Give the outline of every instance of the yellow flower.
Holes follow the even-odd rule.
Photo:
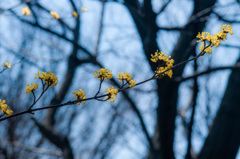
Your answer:
[[[3,113],[9,116],[12,115],[13,111],[9,109],[9,107],[6,103],[4,99],[2,102],[0,98],[0,108],[2,112]]]
[[[85,92],[81,89],[78,90],[80,91],[75,91],[71,94],[75,94],[75,98],[78,99],[86,99]],[[87,101],[82,101],[83,106],[86,102]],[[78,102],[78,104],[79,106],[81,102]]]
[[[11,66],[11,63],[6,61],[6,62],[1,65],[3,67],[9,68],[10,70]]]
[[[6,103],[4,99],[2,102],[0,98],[0,107],[2,111],[2,113],[6,111],[7,107],[7,104],[4,103]]]
[[[232,36],[232,33],[233,35],[232,28],[230,25],[226,25],[226,24],[224,25],[219,28],[220,32],[216,33],[217,34],[210,35],[210,33],[206,32],[202,32],[201,34],[200,31],[196,37],[200,39],[196,41],[198,42],[202,42],[202,45],[200,47],[201,52],[210,53],[211,55],[212,51],[211,47],[216,46],[214,47],[218,47],[221,42],[221,41],[225,41],[227,39],[227,35],[229,32]],[[207,45],[206,41],[210,42]]]
[[[27,7],[23,7],[22,10],[22,15],[27,16],[29,16],[31,13],[31,9],[30,11],[29,7],[25,6]]]
[[[130,80],[129,83],[129,87],[132,87],[136,85],[136,80],[134,79],[135,80]]]
[[[38,84],[32,83],[31,84],[33,86],[29,86],[31,85],[29,84],[25,85],[27,86],[26,89],[26,93],[32,94],[31,93],[36,89],[38,89]]]
[[[233,30],[231,26],[230,25],[226,25],[226,24],[222,26],[220,26],[219,30],[223,30],[220,32],[226,33],[230,33],[232,35],[233,34],[232,30]]]
[[[136,80],[135,79],[133,80],[131,79],[133,76],[127,72],[125,73],[121,72],[123,73],[118,73],[118,77],[117,78],[119,81],[120,82],[123,80],[127,81],[127,82],[129,85],[129,87],[132,87],[136,85]]]
[[[85,7],[81,7],[81,11],[83,12],[87,12],[89,10]]]
[[[57,12],[53,11],[50,11],[50,15],[51,14],[53,18],[58,19],[60,18]]]
[[[109,89],[106,89],[105,92],[107,92],[109,95],[104,98],[104,100],[109,99],[110,99],[110,102],[113,103],[117,97],[118,90],[116,89],[113,88],[115,87],[109,87]]]
[[[160,77],[158,76],[165,75],[166,75],[170,77],[171,78],[172,78],[172,74],[173,74],[172,70],[169,68],[173,67],[174,60],[170,58],[172,57],[170,55],[169,58],[166,54],[161,51],[160,53],[158,50],[157,50],[154,55],[151,55],[151,61],[156,63],[157,61],[159,64],[159,66],[155,72],[156,73],[155,76]],[[166,71],[167,70],[169,71]]]
[[[107,68],[103,69],[105,68],[101,68],[98,72],[97,70],[94,74],[96,79],[97,77],[99,80],[108,79],[112,79],[112,71],[111,70],[107,70]]]
[[[9,109],[7,109],[5,113],[9,116],[12,115],[13,111]]]
[[[73,11],[72,14],[77,20],[78,17],[78,13],[75,11]]]
[[[35,76],[36,74],[35,79],[36,79],[38,78],[44,81],[45,81],[48,86],[56,86],[58,83],[58,77],[55,76],[57,75],[49,71],[47,72],[49,73],[43,72],[38,71],[37,75],[36,73]]]

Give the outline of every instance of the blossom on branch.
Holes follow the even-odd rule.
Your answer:
[[[128,82],[127,83],[129,84],[129,87],[132,87],[136,85],[136,80],[135,79],[131,79],[133,76],[127,72],[125,73],[121,72],[123,73],[118,73],[118,77],[116,77],[119,81],[120,82],[124,80]]]
[[[9,107],[6,103],[4,99],[2,102],[0,98],[0,106],[1,112],[9,116],[12,115],[13,111],[9,109]]]
[[[110,102],[113,103],[117,97],[118,89],[114,89],[114,87],[109,87],[109,89],[106,89],[105,92],[107,92],[109,95],[104,98],[104,100],[110,99]]]
[[[196,37],[200,39],[196,41],[198,42],[202,42],[201,46],[200,47],[201,52],[212,54],[212,50],[211,47],[213,46],[218,47],[221,42],[221,41],[225,41],[227,39],[227,35],[229,32],[232,36],[232,33],[233,35],[232,28],[230,25],[226,25],[226,24],[222,26],[218,29],[221,30],[217,33],[212,35],[211,34],[207,32],[204,32],[200,33],[200,31]]]
[[[1,65],[3,67],[5,67],[9,69],[11,68],[11,63],[6,61],[6,62]]]
[[[151,56],[151,61],[159,64],[159,66],[155,72],[156,73],[155,76],[158,77],[165,75],[170,76],[168,77],[172,78],[172,74],[173,74],[172,70],[169,68],[173,67],[174,60],[170,58],[172,57],[171,56],[167,57],[169,56],[161,51],[160,53],[158,50],[157,50],[154,55],[152,53]]]
[[[86,99],[85,92],[81,89],[78,90],[80,91],[75,91],[71,94],[75,94],[75,98],[78,99]],[[84,104],[83,105],[87,102],[86,101],[82,101],[82,102],[78,102],[78,105],[80,105],[80,103]]]
[[[38,84],[32,83],[31,84],[33,86],[29,86],[31,85],[29,84],[25,85],[27,86],[26,89],[26,93],[32,94],[31,93],[36,89],[38,89]]]
[[[34,79],[37,79],[38,78],[46,82],[47,86],[56,86],[58,83],[58,77],[55,76],[57,75],[49,71],[47,72],[49,73],[39,71],[37,72],[39,73],[35,74],[36,75]]]
[[[107,68],[103,69],[105,68],[101,68],[98,72],[97,70],[94,74],[96,79],[97,77],[99,80],[108,79],[112,79],[112,71],[111,70],[107,70]]]

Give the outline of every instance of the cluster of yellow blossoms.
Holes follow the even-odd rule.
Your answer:
[[[45,81],[45,82],[49,88],[51,86],[56,86],[58,83],[58,77],[55,76],[57,75],[49,71],[47,72],[49,73],[39,71],[37,72],[39,73],[35,74],[36,75],[34,79],[37,79],[38,78],[44,81]],[[32,82],[30,86],[30,84],[25,85],[27,86],[26,89],[26,93],[27,93],[31,94],[34,90],[38,89],[38,84],[33,83]]]
[[[157,50],[154,55],[152,53],[151,58],[152,56],[151,61],[157,63],[158,61],[159,65],[159,66],[155,72],[156,73],[155,76],[160,77],[158,76],[166,75],[170,77],[171,78],[172,78],[172,74],[173,74],[172,70],[170,69],[173,65],[174,61],[173,58],[172,60],[170,55],[169,58],[166,54],[161,51],[160,53],[158,50]]]
[[[6,61],[6,62],[1,65],[3,67],[5,67],[9,69],[11,68],[11,63]]]
[[[133,77],[133,76],[127,72],[125,73],[121,72],[123,73],[118,73],[118,77],[117,78],[119,81],[120,82],[125,80],[129,86],[130,87],[132,87],[136,85],[136,80],[131,78]],[[99,80],[108,79],[112,79],[112,72],[111,70],[107,70],[107,68],[101,68],[98,72],[97,70],[94,74],[96,79],[97,77]],[[109,99],[112,104],[115,100],[117,96],[118,90],[119,89],[114,89],[114,87],[109,87],[109,89],[106,89],[105,92],[107,92],[109,95],[104,98],[104,100]],[[125,85],[124,83],[123,85]]]
[[[31,85],[29,84],[25,85],[27,86],[26,89],[26,93],[32,94],[31,93],[36,89],[38,89],[38,84],[32,83],[31,84],[33,86],[29,86]]]
[[[108,79],[112,79],[112,71],[111,70],[107,70],[107,68],[103,69],[105,68],[101,68],[98,72],[97,70],[94,74],[96,79],[97,77],[99,80]]]
[[[78,99],[86,99],[85,92],[81,89],[78,90],[80,91],[75,91],[71,94],[75,94],[75,98]],[[87,101],[82,101],[83,106],[86,102]],[[78,102],[78,104],[79,106],[81,102]]]
[[[136,85],[136,80],[134,79],[135,80],[131,80],[131,79],[133,76],[127,72],[125,73],[121,72],[123,73],[118,73],[118,75],[117,79],[119,79],[119,83],[120,82],[124,80],[128,82],[127,83],[129,84],[129,87],[132,87]]]
[[[213,46],[218,47],[221,41],[225,41],[226,38],[227,40],[227,35],[229,32],[232,36],[232,33],[233,35],[232,28],[230,25],[226,25],[226,24],[222,26],[218,29],[221,30],[217,33],[212,35],[210,33],[206,32],[198,33],[197,38],[199,38],[200,39],[196,42],[202,42],[201,46],[200,47],[201,53],[203,50],[203,52],[212,54],[212,50],[211,47]],[[208,45],[206,42],[207,40],[209,43]]]
[[[31,13],[31,9],[30,11],[29,7],[25,6],[27,7],[23,7],[22,10],[22,15],[27,16],[29,16]],[[60,17],[58,13],[54,11],[50,11],[50,13],[54,19],[59,19]],[[76,18],[77,19],[78,18],[78,14],[77,11],[73,11],[72,14],[72,16]],[[85,7],[81,7],[81,11],[83,12],[87,12],[89,10]]]
[[[55,76],[57,75],[49,71],[47,72],[49,73],[39,71],[37,72],[39,73],[35,74],[36,75],[34,79],[37,79],[38,78],[46,82],[47,86],[56,86],[58,83],[58,77]]]
[[[1,112],[9,116],[12,115],[13,111],[9,109],[9,107],[6,103],[4,99],[2,102],[0,98],[0,106]]]
[[[113,103],[117,97],[118,89],[114,89],[114,87],[109,87],[109,89],[106,89],[105,92],[108,92],[106,93],[110,95],[108,97],[107,95],[104,99],[104,100],[109,99],[110,99],[110,102]]]

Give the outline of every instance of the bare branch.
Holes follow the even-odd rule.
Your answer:
[[[235,69],[240,69],[240,63],[236,63],[235,65],[229,66],[225,66],[213,68],[208,69],[202,72],[197,72],[193,73],[193,75],[186,77],[179,77],[175,78],[175,81],[180,83],[190,79],[192,79],[196,77],[208,74],[216,71],[230,69],[234,70]]]
[[[34,147],[26,146],[21,143],[17,141],[10,142],[1,138],[0,139],[1,143],[5,144],[7,146],[12,146],[17,147],[24,150],[31,152],[42,154],[48,155],[52,155],[60,157],[62,157],[62,153],[60,151],[54,150],[44,149],[36,147]]]

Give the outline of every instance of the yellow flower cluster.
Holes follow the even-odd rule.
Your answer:
[[[218,29],[221,30],[217,33],[212,35],[210,33],[206,32],[198,33],[197,38],[199,38],[200,39],[196,42],[202,42],[201,46],[200,47],[201,52],[204,51],[206,53],[212,54],[212,50],[211,47],[213,46],[218,47],[221,41],[225,41],[226,38],[227,40],[227,35],[229,32],[232,36],[232,33],[233,35],[232,28],[230,25],[226,25],[226,24],[222,26]],[[206,42],[207,40],[209,43],[208,45]]]
[[[111,99],[110,102],[113,103],[117,97],[118,89],[114,89],[114,87],[109,87],[109,89],[106,89],[105,92],[107,92],[109,95],[104,98],[104,100],[109,99]]]
[[[38,84],[32,83],[31,84],[33,86],[29,86],[31,85],[29,84],[25,85],[27,86],[26,89],[26,93],[32,94],[31,93],[36,89],[38,89]]]
[[[9,116],[12,115],[13,111],[9,109],[9,107],[6,103],[4,99],[2,102],[0,98],[0,108],[2,112],[3,113]]]
[[[136,85],[136,80],[134,79],[135,80],[131,80],[131,79],[133,76],[127,72],[125,73],[121,72],[123,73],[118,73],[118,77],[117,78],[119,81],[120,82],[123,80],[127,81],[127,82],[129,85],[129,87],[132,87]]]
[[[98,72],[97,70],[94,74],[96,79],[97,77],[99,80],[108,79],[112,79],[112,71],[111,70],[107,70],[107,68],[103,69],[105,68],[101,68]]]
[[[53,11],[50,11],[50,15],[51,14],[53,18],[58,19],[60,18],[57,12]]]
[[[78,99],[86,99],[85,92],[81,89],[78,90],[80,91],[75,91],[71,94],[75,94],[75,98]],[[86,102],[87,101],[82,101],[83,106]],[[78,102],[78,104],[79,106],[81,102]]]
[[[22,15],[27,16],[29,16],[31,13],[31,9],[30,11],[29,7],[25,6],[27,7],[23,7],[22,10]]]
[[[166,75],[170,77],[171,78],[172,78],[172,74],[173,74],[172,70],[170,69],[173,65],[174,61],[173,58],[172,60],[170,55],[169,58],[166,54],[161,51],[160,53],[158,50],[157,50],[154,55],[152,53],[151,58],[152,56],[151,61],[156,63],[157,61],[159,64],[159,66],[155,72],[157,74],[154,76],[165,75]],[[167,70],[169,71],[166,71]]]
[[[6,61],[6,62],[1,65],[3,67],[9,68],[10,70],[11,66],[11,63]]]
[[[34,79],[37,79],[38,78],[46,82],[47,86],[56,86],[58,83],[58,77],[55,76],[57,75],[49,71],[47,72],[49,73],[39,71],[37,72],[39,73],[35,74],[36,75]]]

